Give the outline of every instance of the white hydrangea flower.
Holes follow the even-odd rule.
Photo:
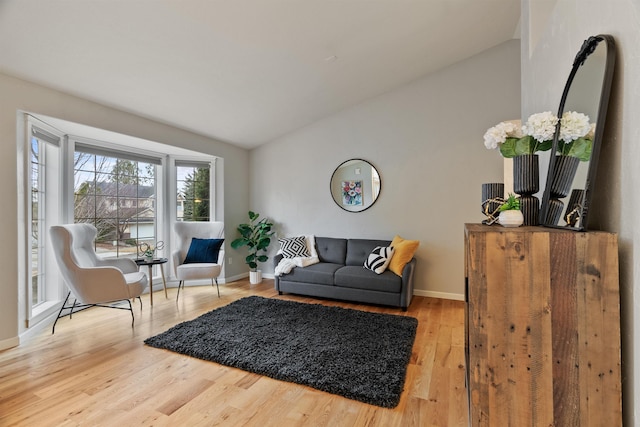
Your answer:
[[[593,140],[595,133],[595,127],[596,127],[595,123],[593,123],[590,125],[590,129],[589,131],[585,136],[586,139]]]
[[[522,132],[527,135],[529,135],[539,142],[550,141],[553,137],[558,120],[556,116],[549,111],[545,112],[533,114],[528,118],[526,123],[522,128]]]
[[[484,144],[487,149],[494,149],[498,148],[500,144],[504,143],[507,138],[521,138],[522,136],[521,129],[518,121],[506,121],[500,123],[486,131],[484,135]]]
[[[586,136],[591,131],[591,125],[589,121],[589,117],[587,115],[573,111],[568,111],[563,114],[561,121],[560,139],[566,143],[568,143],[582,137]]]

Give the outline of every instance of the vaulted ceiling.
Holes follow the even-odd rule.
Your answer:
[[[352,106],[513,38],[517,36],[520,8],[519,0],[0,0],[0,72],[129,112],[247,148],[258,146],[345,108]]]

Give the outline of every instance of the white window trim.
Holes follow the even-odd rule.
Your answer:
[[[74,221],[73,191],[74,185],[74,166],[75,143],[79,142],[86,145],[92,144],[102,148],[122,152],[129,152],[152,158],[160,159],[159,172],[156,180],[157,192],[157,238],[171,244],[173,224],[176,220],[176,179],[175,160],[205,162],[209,161],[211,170],[210,179],[210,220],[223,220],[224,205],[223,194],[223,159],[210,154],[201,153],[161,143],[149,142],[155,151],[144,150],[134,146],[81,136],[59,130],[26,112],[21,112],[18,117],[17,126],[17,170],[19,186],[18,191],[18,236],[23,236],[18,243],[18,253],[24,255],[19,257],[18,274],[19,292],[18,290],[19,318],[24,320],[19,327],[19,336],[25,337],[36,333],[54,319],[67,292],[67,288],[59,273],[55,275],[58,280],[58,301],[52,301],[41,304],[37,313],[32,313],[26,285],[31,287],[31,274],[27,260],[31,253],[30,226],[30,199],[31,195],[30,170],[30,127],[29,120],[37,121],[37,126],[62,136],[60,154],[58,161],[60,185],[60,211],[57,219],[52,219],[47,222],[70,223]],[[158,146],[168,146],[166,154],[159,154]],[[172,245],[168,244],[164,256],[170,258]],[[191,151],[194,155],[177,154],[171,148],[186,152]],[[64,127],[64,121],[53,119],[57,126]],[[47,256],[55,266],[53,271],[58,272],[54,257]],[[165,273],[170,268],[166,266]]]
[[[22,190],[18,194],[20,210],[19,218],[24,218],[24,222],[19,222],[18,231],[23,237],[17,250],[24,255],[19,258],[19,296],[20,306],[19,310],[20,318],[25,319],[24,328],[27,329],[56,313],[62,298],[64,285],[60,279],[54,257],[48,244],[48,226],[59,221],[62,215],[60,205],[52,211],[50,206],[45,206],[47,210],[45,217],[46,228],[38,231],[44,240],[45,250],[45,288],[46,300],[33,308],[32,304],[31,287],[31,225],[32,221],[31,202],[31,149],[32,127],[35,126],[48,132],[60,139],[59,146],[58,158],[48,158],[52,154],[45,155],[45,161],[47,165],[47,184],[59,184],[57,188],[62,189],[61,172],[60,157],[63,151],[64,139],[64,133],[57,129],[28,114],[23,114],[23,133],[19,137],[21,148],[18,153],[21,159],[18,166],[18,173],[22,180]],[[52,180],[50,174],[57,175],[57,179]],[[48,198],[56,198],[49,195]],[[46,152],[52,151],[47,148]]]

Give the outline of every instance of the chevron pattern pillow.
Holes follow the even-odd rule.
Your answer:
[[[297,236],[299,237],[283,238],[278,239],[280,246],[280,251],[284,258],[309,257],[311,256],[306,244],[306,236]]]
[[[364,267],[375,272],[377,274],[382,274],[387,268],[390,262],[394,252],[394,248],[390,246],[388,247],[384,247],[378,246],[373,250],[364,263]]]

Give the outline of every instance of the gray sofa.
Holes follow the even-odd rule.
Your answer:
[[[412,259],[404,268],[402,277],[388,270],[379,275],[363,267],[366,258],[376,246],[389,246],[392,241],[384,240],[350,239],[316,237],[316,248],[320,262],[306,267],[295,267],[290,273],[275,277],[275,287],[279,294],[288,293],[344,300],[356,302],[386,305],[399,307],[406,311],[410,304],[413,294],[413,281],[416,259]],[[283,255],[276,255],[273,262],[276,267]]]

